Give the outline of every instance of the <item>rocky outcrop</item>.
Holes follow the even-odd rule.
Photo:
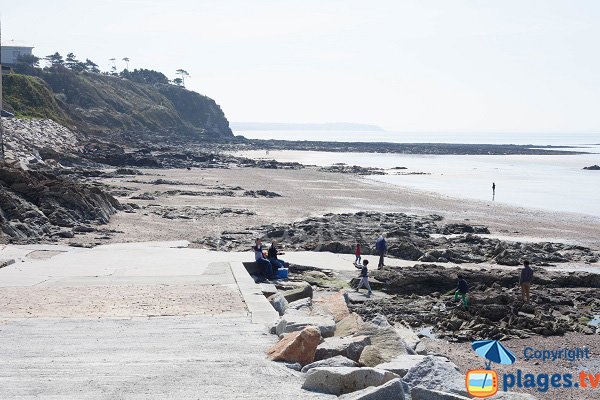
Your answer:
[[[314,315],[310,315],[303,312],[295,311],[290,311],[282,316],[275,327],[275,332],[277,335],[281,335],[285,333],[293,332],[301,330],[308,326],[316,326],[320,331],[322,337],[329,337],[333,336],[335,328],[335,321],[330,316]]]
[[[378,315],[370,321],[363,324],[360,328],[356,335],[366,336],[370,338],[371,344],[365,347],[362,352],[359,359],[360,364],[370,367],[374,367],[379,364],[391,361],[401,355],[409,354],[409,350],[406,343],[389,323],[384,316]]]
[[[75,228],[80,225],[92,223],[106,224],[112,215],[121,207],[117,200],[97,187],[79,183],[47,173],[24,170],[2,166],[0,170],[0,225],[3,233],[12,241],[24,241],[55,237],[72,237],[77,232]]]
[[[582,169],[587,170],[593,170],[597,171],[600,170],[600,166],[598,165],[593,165],[591,166],[585,167]]]
[[[315,360],[322,360],[341,355],[354,361],[358,361],[364,348],[371,343],[371,339],[367,336],[351,336],[343,338],[337,337],[331,337],[324,340],[323,343],[319,344],[315,353]]]
[[[382,400],[397,399],[399,400],[404,399],[406,394],[405,387],[401,379],[394,379],[380,386],[371,387],[338,397],[341,400]]]

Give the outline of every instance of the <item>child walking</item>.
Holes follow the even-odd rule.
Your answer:
[[[356,265],[354,266],[359,266],[361,261],[361,248],[360,243],[357,242],[356,244],[355,253],[356,258],[354,264]]]
[[[369,297],[372,293],[368,278],[368,268],[367,266],[369,262],[365,259],[362,266],[358,266],[358,265],[355,267],[361,269],[360,275],[361,279],[356,289],[357,293],[358,292],[360,288],[365,287],[368,291],[368,295]]]

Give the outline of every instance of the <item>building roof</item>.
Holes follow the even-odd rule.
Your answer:
[[[34,48],[34,46],[25,43],[25,42],[13,40],[9,40],[7,41],[2,41],[1,46],[4,47],[8,47],[27,48]]]

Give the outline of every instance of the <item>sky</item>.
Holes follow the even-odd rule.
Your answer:
[[[600,132],[600,1],[592,0],[286,0],[117,0],[38,0],[0,1],[3,39],[31,43],[37,56],[73,52],[81,59],[90,58],[108,71],[111,58],[130,58],[130,68],[148,68],[162,71],[173,80],[179,67],[191,73],[185,86],[215,99],[231,122],[341,122],[372,123],[393,131],[416,132]],[[117,68],[125,68],[125,62],[118,61]]]

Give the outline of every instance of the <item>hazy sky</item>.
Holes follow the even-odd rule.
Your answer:
[[[79,58],[90,58],[108,70],[110,58],[131,58],[130,69],[143,67],[160,70],[173,79],[175,70],[182,67],[192,74],[187,87],[214,98],[222,107],[230,121],[293,122],[326,122],[337,121],[375,123],[394,131],[497,131],[600,132],[600,1],[564,0],[413,0],[368,1],[338,0],[192,0],[162,1],[140,0],[51,0],[0,0],[3,38],[30,42],[37,56],[73,51]]]

